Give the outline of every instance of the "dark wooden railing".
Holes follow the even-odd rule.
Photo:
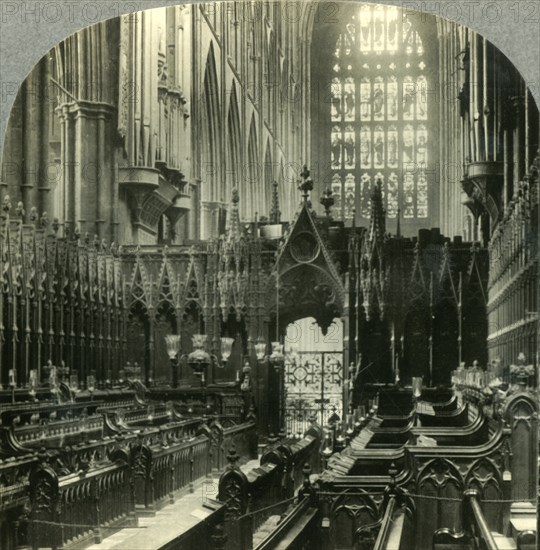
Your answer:
[[[165,504],[174,502],[176,492],[188,486],[192,491],[195,480],[205,476],[210,471],[208,458],[210,443],[206,436],[199,437],[169,446],[159,446],[149,447],[141,444],[132,449],[131,458],[135,487],[135,502],[138,513],[153,512]]]
[[[227,428],[223,428],[222,441],[220,445],[220,449],[222,453],[221,465],[220,470],[225,464],[225,458],[227,450],[234,444],[238,453],[242,456],[252,459],[256,459],[258,455],[258,449],[257,426],[254,418],[248,418],[246,422],[235,426],[231,426]]]
[[[464,492],[464,525],[471,535],[476,540],[479,550],[497,550],[498,547],[481,507],[478,490],[470,489]]]
[[[373,550],[385,550],[388,543],[388,541],[392,524],[394,512],[397,504],[395,495],[390,495],[390,496],[386,504],[384,515],[382,521]]]
[[[8,550],[29,546],[79,547],[109,534],[125,522],[136,522],[136,512],[149,513],[174,500],[178,491],[190,489],[213,469],[219,470],[225,466],[224,451],[234,443],[244,461],[257,456],[256,420],[252,413],[242,413],[243,422],[229,405],[242,396],[237,385],[213,388],[219,407],[199,407],[196,411],[187,403],[176,400],[183,395],[155,394],[139,383],[126,387],[74,392],[62,382],[61,391],[53,394],[48,387],[40,386],[31,397],[26,389],[17,389],[13,392],[0,391],[0,548]],[[200,400],[200,388],[189,391],[189,399]],[[218,416],[222,409],[226,414]]]
[[[256,423],[252,420],[224,430],[217,422],[212,426],[218,429],[211,429],[207,426],[201,427],[197,436],[171,443],[166,439],[150,444],[139,443],[131,449],[131,458],[135,487],[135,501],[138,513],[152,513],[168,502],[174,502],[174,493],[187,487],[192,491],[194,482],[210,473],[214,465],[212,450],[216,447],[211,439],[217,434],[217,448],[238,444],[241,458],[246,460],[252,457],[257,448]]]
[[[310,467],[318,465],[322,431],[318,426],[312,426],[301,441],[284,441],[267,450],[261,457],[259,466],[245,472],[237,465],[238,457],[235,449],[230,449],[228,455],[229,465],[220,478],[219,487],[219,500],[225,503],[226,530],[228,538],[226,548],[238,550],[247,550],[253,547],[253,535],[270,516],[284,513],[291,503],[296,490],[301,484],[304,477],[302,473],[303,466],[308,463]]]
[[[46,464],[41,464],[30,475],[30,540],[33,548],[47,547],[60,548],[87,540],[93,540],[97,543],[101,542],[105,528],[108,535],[133,521],[133,500],[131,496],[130,468],[126,462],[99,466],[88,471],[59,478],[51,467]]]
[[[19,505],[21,520],[19,526],[10,525],[8,533],[0,539],[7,550],[14,548],[28,541],[28,546],[60,548],[80,547],[95,542],[126,526],[137,524],[137,515],[146,515],[173,501],[179,490],[193,490],[194,483],[207,475],[212,469],[211,454],[211,439],[198,424],[189,421],[186,426],[181,423],[149,429],[140,433],[130,432],[118,437],[84,443],[64,449],[44,449],[9,462],[0,462],[0,472],[9,485],[1,489],[0,513]],[[221,431],[221,441],[239,444],[242,453],[253,451],[253,440],[256,448],[255,421],[251,421]],[[25,519],[21,509],[28,500],[30,490],[30,513]],[[185,434],[196,427],[201,431],[198,435]],[[249,459],[250,454],[241,456],[243,460]]]
[[[224,427],[221,419],[215,419],[203,425],[199,429],[198,434],[204,433],[210,439],[211,443],[210,454],[210,466],[213,471],[221,471],[227,463],[226,456],[229,449],[234,446],[240,456],[250,459],[256,459],[258,455],[258,447],[257,424],[254,416],[248,416],[245,422],[240,424],[233,424],[227,427]]]
[[[290,510],[280,521],[274,530],[261,542],[254,547],[255,550],[272,550],[278,547],[290,549],[317,548],[318,528],[319,512],[317,506],[309,499],[304,499]]]

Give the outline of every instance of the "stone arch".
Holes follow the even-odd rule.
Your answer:
[[[513,498],[517,500],[534,499],[536,494],[536,486],[538,438],[538,411],[537,404],[529,394],[523,393],[517,393],[508,400],[503,411],[503,417],[511,429],[510,443],[512,452],[512,458],[511,465]]]
[[[325,335],[334,318],[343,316],[343,289],[331,274],[321,266],[313,265],[298,264],[283,270],[279,274],[279,324],[281,333],[288,324],[305,317],[313,317],[317,322]],[[269,282],[266,300],[267,316],[271,319],[276,319],[276,301],[277,297],[276,286],[276,274],[274,273]]]
[[[260,215],[268,216],[269,214],[272,198],[272,192],[274,180],[273,160],[272,151],[272,146],[269,137],[266,142],[264,158],[264,164],[262,172],[262,184],[263,188],[260,197],[263,202],[261,210]]]
[[[201,128],[202,132],[201,141],[202,146],[201,163],[201,178],[204,183],[203,196],[206,200],[213,201],[219,200],[218,178],[218,170],[220,165],[221,135],[221,124],[219,96],[219,89],[213,43],[210,43],[203,80],[202,107],[202,123]]]
[[[241,179],[242,156],[241,139],[240,122],[236,84],[233,79],[231,88],[227,119],[227,164],[225,188],[224,196],[227,200],[231,195],[233,189],[241,184],[240,177]],[[246,198],[245,189],[241,189],[241,197]]]
[[[257,194],[252,191],[257,190],[260,183],[260,166],[258,152],[258,135],[255,114],[253,114],[251,118],[249,129],[247,149],[247,154],[248,158],[244,176],[245,186],[245,199],[241,195],[240,207],[242,210],[242,205],[246,205],[241,214],[242,219],[252,219],[257,209],[257,205],[256,200]]]

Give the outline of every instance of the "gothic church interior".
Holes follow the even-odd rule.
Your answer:
[[[354,2],[255,2],[185,3],[123,15],[80,30],[47,52],[19,87],[4,140],[0,182],[1,315],[0,320],[0,548],[5,549],[303,549],[536,549],[538,476],[538,209],[540,117],[536,100],[509,58],[483,36],[453,21],[391,5]]]

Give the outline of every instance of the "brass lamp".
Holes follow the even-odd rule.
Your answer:
[[[196,375],[201,377],[201,382],[205,382],[206,378],[205,373],[210,365],[215,365],[223,369],[231,353],[234,339],[229,337],[220,337],[222,362],[221,364],[216,355],[210,353],[205,349],[207,341],[207,335],[199,334],[193,334],[192,339],[193,351],[187,355],[186,359],[187,363],[192,369]]]
[[[414,398],[418,399],[421,396],[422,392],[422,382],[423,382],[421,377],[413,377],[412,380],[412,389]]]
[[[255,346],[255,353],[258,361],[263,361],[265,357],[266,353],[266,342],[263,337],[259,337],[256,342],[254,348]]]
[[[232,347],[234,342],[234,338],[228,337],[221,337],[220,342],[221,340],[221,353],[222,361],[226,363],[230,356],[232,351]]]
[[[211,355],[204,349],[207,340],[207,336],[202,334],[193,334],[192,339],[193,351],[187,355],[187,364],[191,367],[195,374],[202,377],[203,372],[205,372],[211,362]]]
[[[181,335],[166,335],[165,340],[167,349],[167,353],[171,362],[172,374],[172,387],[175,388],[178,386],[178,374],[177,370],[178,366],[178,354],[180,350]]]
[[[276,369],[278,369],[282,367],[284,363],[285,359],[283,352],[283,344],[277,341],[275,342],[271,342],[272,352],[270,356],[270,360]]]

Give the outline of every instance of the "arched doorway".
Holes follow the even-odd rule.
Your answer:
[[[284,345],[285,357],[285,419],[287,436],[301,436],[309,426],[310,418],[315,417],[320,425],[326,425],[334,417],[343,418],[343,324],[340,318],[334,318],[325,335],[313,317],[306,317],[290,323],[287,327]]]

